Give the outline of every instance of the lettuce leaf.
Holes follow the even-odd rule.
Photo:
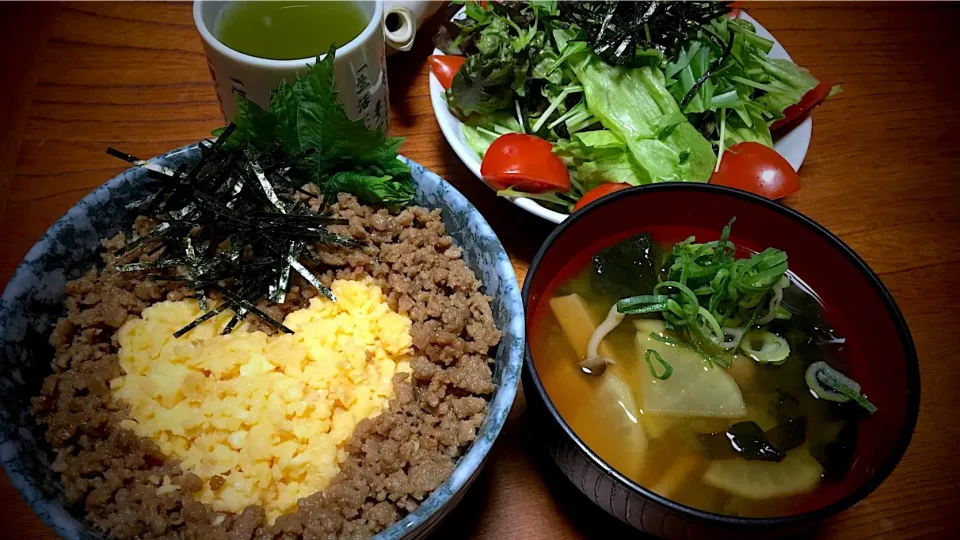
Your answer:
[[[637,176],[631,184],[671,181],[694,181],[705,182],[709,179],[716,158],[711,145],[688,121],[678,121],[679,106],[666,87],[664,74],[657,68],[648,66],[631,68],[609,66],[596,54],[585,52],[570,56],[569,63],[582,86],[589,110],[605,128],[623,140],[628,153],[633,160]],[[562,50],[571,37],[564,30],[556,30],[554,34]],[[667,130],[661,128],[669,123]]]
[[[625,153],[626,147],[624,141],[609,130],[596,130],[574,133],[569,140],[559,141],[554,148],[554,152],[557,156],[572,158],[576,160],[594,160]]]
[[[782,118],[782,113],[786,108],[799,102],[806,93],[818,85],[819,81],[805,69],[788,60],[780,59],[761,58],[757,57],[757,62],[762,68],[766,78],[766,83],[772,85],[780,91],[776,92],[768,92],[756,99],[758,103],[777,113],[777,118]]]
[[[387,137],[381,130],[369,130],[362,121],[351,120],[338,100],[334,82],[335,47],[323,58],[318,58],[314,66],[304,75],[299,75],[291,85],[285,81],[272,93],[269,108],[265,110],[244,96],[238,95],[238,111],[234,121],[237,127],[226,143],[227,148],[241,148],[249,145],[261,151],[277,143],[291,156],[305,154],[296,167],[300,177],[319,186],[324,193],[348,192],[369,204],[383,204],[394,208],[408,204],[412,200],[415,189],[409,167],[397,159],[398,149],[404,139]]]
[[[496,138],[504,134],[512,132],[518,133],[522,131],[518,120],[508,112],[500,111],[484,116],[475,115],[466,119],[461,125],[461,130],[468,145],[482,159],[486,151]]]
[[[644,183],[641,179],[643,175],[638,169],[630,155],[624,152],[584,162],[575,168],[575,170],[585,192],[604,183],[624,183],[632,185],[640,185]]]
[[[740,142],[757,142],[772,148],[773,144],[772,134],[765,119],[747,112],[745,117],[750,121],[748,125],[743,116],[727,112],[726,121],[724,148],[728,148]]]

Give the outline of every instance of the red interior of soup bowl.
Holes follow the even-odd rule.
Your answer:
[[[758,251],[771,246],[787,252],[791,274],[806,283],[821,298],[827,318],[839,335],[847,339],[848,354],[843,357],[852,377],[861,383],[864,392],[879,410],[861,425],[852,467],[841,483],[828,484],[796,509],[797,514],[814,513],[820,516],[839,511],[862,499],[890,474],[905,451],[916,423],[919,404],[919,374],[915,350],[906,324],[888,291],[866,264],[847,246],[819,225],[789,208],[738,190],[703,184],[661,184],[627,189],[600,200],[573,215],[552,234],[533,263],[525,288],[528,335],[534,330],[530,322],[547,306],[541,305],[571,266],[571,261],[588,258],[599,249],[652,228],[693,231],[700,241],[715,240],[730,217],[737,217],[730,239],[739,246]]]

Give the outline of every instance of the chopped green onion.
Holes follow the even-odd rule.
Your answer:
[[[672,366],[664,360],[660,354],[655,349],[647,349],[644,356],[646,362],[649,370],[652,376],[660,380],[668,380],[672,374],[673,370]],[[663,373],[658,374],[651,359],[651,355],[663,368]]]
[[[791,285],[787,275],[787,255],[782,251],[771,248],[747,258],[735,259],[736,246],[729,240],[732,226],[735,220],[731,219],[723,228],[719,240],[696,244],[696,237],[691,237],[675,245],[664,277],[649,294],[625,298],[616,303],[618,310],[625,314],[659,313],[685,342],[687,346],[705,359],[722,366],[728,366],[732,360],[732,352],[738,349],[750,330],[767,324],[778,318],[789,318],[789,313],[781,305],[784,289]],[[789,345],[777,336],[760,342],[755,351],[746,346],[758,362],[782,362],[789,354]]]
[[[717,344],[722,348],[728,350],[734,349],[740,344],[746,329],[734,327],[725,327],[723,330],[724,337],[722,341]]]
[[[622,313],[639,306],[651,304],[661,304],[670,298],[668,295],[641,295],[622,299],[617,302],[617,309]]]
[[[697,321],[703,320],[706,324],[700,327],[702,330],[706,330],[705,334],[715,343],[723,342],[724,336],[722,328],[715,318],[708,310],[701,306],[698,309],[698,314]]]
[[[788,310],[782,306],[778,306],[777,311],[775,317],[777,319],[784,320],[788,320],[792,318],[793,314]]]
[[[666,308],[666,304],[651,304],[643,306],[633,307],[621,310],[620,313],[627,315],[636,315],[661,312]]]
[[[673,338],[668,336],[663,335],[658,333],[650,333],[649,336],[652,339],[656,340],[669,345],[692,349],[689,345]]]
[[[805,375],[806,382],[810,390],[816,397],[830,401],[839,402],[854,401],[872,415],[877,411],[877,407],[869,401],[861,391],[861,386],[857,382],[834,369],[822,360],[809,365]]]
[[[779,336],[768,331],[750,331],[742,339],[740,343],[740,349],[751,358],[758,363],[767,363],[778,365],[786,361],[790,353],[790,348],[786,340]]]
[[[757,320],[757,323],[762,325],[768,323],[777,318],[780,311],[780,306],[783,296],[783,288],[789,286],[790,280],[786,275],[783,275],[779,282],[772,288],[773,295],[770,299],[768,313]]]

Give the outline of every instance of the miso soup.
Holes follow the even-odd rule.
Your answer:
[[[786,254],[772,248],[758,253],[736,248],[728,239],[730,225],[720,235],[669,227],[653,229],[572,261],[552,282],[534,318],[530,339],[532,357],[550,400],[578,437],[609,465],[642,486],[679,503],[708,512],[743,517],[775,517],[800,512],[819,491],[842,479],[852,460],[859,423],[876,411],[859,385],[845,374],[846,341],[832,330],[815,293],[788,270]]]

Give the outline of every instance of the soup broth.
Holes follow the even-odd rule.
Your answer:
[[[596,356],[613,361],[584,366],[590,337],[623,294],[649,294],[650,283],[664,280],[672,246],[695,231],[664,227],[632,239],[634,254],[646,251],[645,260],[654,270],[636,275],[640,291],[618,290],[607,278],[624,268],[603,267],[590,253],[569,263],[548,289],[546,299],[534,315],[529,344],[537,371],[552,403],[579,438],[613,468],[644,487],[684,505],[719,514],[748,517],[774,517],[800,512],[828,483],[839,481],[851,463],[861,411],[854,402],[839,403],[818,398],[808,387],[805,376],[809,365],[823,360],[842,371],[845,342],[830,329],[816,296],[794,277],[782,293],[782,306],[791,312],[790,319],[775,319],[763,329],[784,339],[791,349],[783,362],[760,363],[742,352],[728,355],[728,368],[707,360],[686,344],[678,327],[669,328],[657,313],[628,316],[600,341]],[[622,264],[633,273],[639,262],[627,260]],[[737,258],[751,255],[738,251]]]

